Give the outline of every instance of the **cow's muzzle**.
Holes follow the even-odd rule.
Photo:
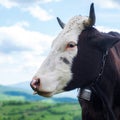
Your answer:
[[[54,94],[52,92],[40,90],[41,84],[40,80],[41,82],[40,78],[34,77],[32,81],[30,83],[31,88],[34,90],[34,94],[33,92],[34,96],[36,94],[46,97],[50,97]]]
[[[40,78],[35,78],[37,77],[33,78],[33,79],[30,84],[31,88],[34,90],[34,94],[37,94],[38,89],[39,91],[40,83]]]

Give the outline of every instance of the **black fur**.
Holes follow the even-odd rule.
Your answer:
[[[97,77],[100,71],[101,66],[102,62],[102,57],[105,51],[108,50],[109,52],[108,56],[106,60],[106,63],[101,82],[99,84],[101,89],[109,100],[109,104],[111,105],[116,116],[117,120],[120,120],[120,103],[120,99],[119,95],[120,91],[120,41],[120,34],[115,32],[105,33],[100,32],[95,29],[96,28],[91,27],[90,28],[86,28],[80,35],[78,41],[78,53],[76,57],[74,58],[72,68],[71,70],[73,74],[73,78],[72,79],[64,89],[68,91],[77,88],[85,88],[91,84]],[[80,101],[80,102],[82,109],[82,116],[83,120],[107,120],[106,115],[105,117],[106,112],[105,112],[103,107],[102,107],[102,103],[95,94],[93,97],[91,101],[90,102],[83,100]]]

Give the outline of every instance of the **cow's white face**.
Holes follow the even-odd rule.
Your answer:
[[[89,19],[87,17],[77,16],[76,16],[71,19],[62,31],[53,42],[51,48],[51,50],[48,56],[41,66],[40,68],[33,78],[36,85],[36,79],[40,78],[38,79],[41,81],[38,81],[39,85],[34,87],[37,87],[37,90],[36,90],[38,94],[48,97],[53,95],[57,93],[59,93],[63,91],[63,89],[72,78],[71,68],[73,59],[76,56],[77,52],[77,43],[78,37],[84,28],[84,21]]]

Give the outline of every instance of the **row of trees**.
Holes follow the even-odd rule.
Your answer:
[[[30,102],[26,101],[6,101],[4,102],[3,100],[1,103],[0,101],[0,106],[15,105],[19,105],[30,104]]]

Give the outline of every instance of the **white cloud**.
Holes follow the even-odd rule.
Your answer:
[[[45,3],[52,2],[58,2],[62,0],[41,0],[41,2]]]
[[[52,2],[58,2],[62,0],[0,0],[0,4],[5,7],[8,8],[16,7],[21,6],[19,7],[26,6],[30,6],[37,5],[44,4]]]
[[[11,8],[19,5],[16,3],[16,2],[8,0],[0,0],[0,4],[5,7],[7,8]]]
[[[41,8],[41,4],[44,4],[50,2],[56,2],[60,0],[39,0],[41,1],[37,0],[26,0],[28,1],[24,0],[0,0],[0,5],[4,6],[5,7],[11,9],[9,8],[15,7],[23,11],[29,12],[31,15],[41,21],[47,21],[52,19],[53,17],[54,16],[50,14],[52,13],[49,13],[49,10],[44,10],[46,9]]]
[[[103,32],[107,32],[114,31],[120,33],[120,29],[106,28],[108,27],[100,26],[95,27],[100,31]]]
[[[29,12],[32,16],[42,21],[47,21],[52,19],[53,17],[53,16],[49,14],[46,10],[42,9],[40,6],[36,5],[35,6],[31,6],[27,8],[24,8],[24,10]]]
[[[16,23],[17,26],[22,27],[29,27],[30,26],[28,22],[26,21],[23,21]]]
[[[42,46],[46,45],[47,48],[51,42],[53,38],[54,37],[43,34],[39,32],[34,31],[30,31],[26,29],[22,26],[20,26],[24,24],[23,23],[22,24],[19,23],[18,25],[18,23],[12,26],[6,27],[0,27],[0,37],[1,41],[0,42],[4,41],[2,40],[8,40],[6,39],[10,40],[10,41],[18,46],[21,46],[26,48],[30,48],[30,49],[35,51],[39,51],[40,53],[44,51],[42,50],[44,50],[46,49]],[[24,23],[25,24],[26,24],[28,23]]]
[[[120,9],[120,4],[117,4],[119,3],[114,0],[94,0],[94,2],[101,6],[103,8],[110,9],[114,9],[115,8]]]
[[[37,70],[40,66],[40,65],[45,58],[45,57],[48,52],[51,45],[52,41],[54,38],[53,36],[49,36],[41,33],[40,32],[32,31],[29,30],[24,28],[23,23],[25,22],[17,24],[7,27],[0,27],[0,46],[3,42],[3,41],[7,39],[8,40],[12,43],[13,43],[17,46],[21,47],[28,48],[28,50],[16,51],[14,50],[8,54],[1,51],[0,52],[0,73],[1,79],[0,84],[11,84],[29,80],[29,79],[31,80],[33,75]],[[7,45],[9,50],[9,44],[6,44],[6,47]]]
[[[26,81],[31,81],[32,78],[35,73],[38,69],[45,58],[46,57],[39,54],[40,55],[38,55],[33,52],[24,52],[26,51],[22,52],[14,53],[10,54],[6,54],[0,53],[0,78],[1,76],[0,84],[6,85],[9,84],[13,84]]]

